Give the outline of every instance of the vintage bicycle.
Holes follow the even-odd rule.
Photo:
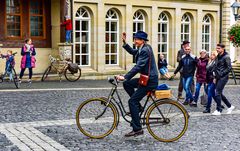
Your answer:
[[[52,71],[56,71],[60,79],[61,82],[62,78],[62,75],[64,75],[67,80],[71,82],[74,82],[80,79],[81,75],[81,69],[77,64],[73,64],[70,60],[71,59],[66,60],[62,60],[55,58],[51,55],[49,55],[50,65],[45,71],[41,79],[41,81],[45,81],[48,77],[50,72]]]
[[[5,80],[7,76],[9,76],[10,73],[8,72],[11,72],[12,76],[12,79],[10,79],[10,76],[9,79],[10,80],[13,80],[14,84],[18,90],[19,87],[20,89],[19,81],[16,71],[14,67],[14,65],[13,67],[11,63],[10,62],[9,66],[0,77],[0,83],[4,82],[4,80]],[[16,52],[12,54],[14,56],[18,53]],[[1,55],[0,57],[1,59]],[[10,71],[9,70],[10,68]]]
[[[120,112],[122,116],[122,119],[131,124],[129,113],[125,109],[120,96],[118,92],[118,86],[120,82],[115,77],[108,80],[113,86],[108,97],[104,97],[94,98],[87,100],[80,104],[76,112],[76,122],[79,129],[85,136],[95,139],[100,139],[105,137],[112,133],[114,129],[118,126],[120,118]],[[143,109],[140,113],[141,123],[156,140],[163,142],[171,142],[176,141],[182,137],[186,131],[188,127],[188,123],[189,115],[183,105],[176,101],[171,99],[172,98],[155,99],[154,93],[156,92],[152,91],[147,93],[147,99],[144,104]],[[97,126],[97,124],[101,124],[101,127]]]

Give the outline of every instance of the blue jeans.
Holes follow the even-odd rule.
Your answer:
[[[70,30],[66,30],[66,42],[69,42],[70,44],[71,40],[71,33],[72,31]]]
[[[196,89],[194,99],[195,103],[196,102],[198,101],[201,88],[201,87],[203,83],[198,83],[197,81],[196,85]],[[207,94],[207,88],[205,83],[204,86],[204,90]]]
[[[188,76],[190,77],[184,77],[182,78],[183,84],[184,89],[186,93],[186,99],[185,100],[186,102],[193,101],[193,97],[192,93],[190,89],[193,79],[193,76]]]
[[[212,99],[213,98],[215,97],[215,84],[213,83],[208,83],[207,90],[208,90],[207,95],[208,93],[208,100],[206,108],[206,110],[210,110],[211,109]]]

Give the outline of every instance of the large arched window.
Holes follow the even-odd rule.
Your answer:
[[[181,24],[181,41],[183,42],[185,40],[191,41],[191,19],[189,15],[188,14],[184,14],[182,17]]]
[[[7,34],[6,32],[7,37],[21,37],[21,26],[22,16],[22,12],[21,7],[20,0],[6,0],[6,18]]]
[[[209,15],[205,15],[207,16],[204,16],[202,24],[202,49],[204,49],[209,52],[211,49],[210,50],[211,46],[211,19]]]
[[[105,34],[105,63],[109,65],[114,65],[118,64],[118,51],[119,43],[118,45],[119,39],[119,19],[118,15],[116,11],[112,9],[111,9],[107,12],[106,17]]]
[[[145,17],[142,11],[139,10],[135,12],[133,18],[133,37],[137,31],[145,31]],[[136,63],[136,60],[134,59],[136,59],[133,55],[133,63]],[[133,47],[134,48],[136,48],[134,44]]]
[[[89,66],[90,64],[90,42],[90,28],[91,18],[89,13],[86,8],[80,7],[82,8],[79,8],[75,16],[75,31],[74,29],[75,35],[74,39],[75,49],[75,62],[82,66]]]
[[[165,57],[168,61],[168,45],[169,29],[169,21],[168,17],[165,13],[161,13],[159,16],[158,21],[158,58],[161,53],[165,56]]]

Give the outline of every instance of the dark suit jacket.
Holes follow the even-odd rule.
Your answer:
[[[151,46],[145,43],[141,50],[140,55],[139,52],[137,49],[134,49],[132,48],[127,44],[122,47],[126,50],[126,51],[134,56],[135,56],[136,60],[136,65],[124,76],[126,80],[130,80],[132,78],[138,73],[146,75],[148,75],[149,67],[149,56],[151,55],[150,71],[149,80],[150,83],[158,83],[158,72],[155,60]]]

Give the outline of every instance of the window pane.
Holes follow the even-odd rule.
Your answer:
[[[158,32],[161,32],[161,23],[159,23],[158,26]]]
[[[158,34],[158,42],[161,42],[161,34]]]
[[[162,50],[160,51],[164,52],[167,52],[167,44],[162,44]]]
[[[211,26],[207,25],[205,27],[205,33],[210,33],[210,27]]]
[[[79,66],[80,64],[80,56],[78,55],[75,56],[76,62]]]
[[[111,47],[111,53],[117,53],[117,44],[112,44]]]
[[[117,42],[117,33],[112,33],[111,36],[111,42]]]
[[[82,54],[88,54],[89,50],[88,52],[89,48],[88,50],[88,44],[82,44]]]
[[[162,24],[162,32],[167,32],[167,24]]]
[[[80,32],[75,32],[75,40],[76,42],[80,42]]]
[[[117,64],[117,55],[111,55],[111,64]]]
[[[110,58],[109,60],[109,55],[104,56],[106,57],[105,60],[105,64],[111,64],[109,62]]]
[[[184,36],[184,40],[188,40],[189,42],[189,34],[185,34]]]
[[[76,44],[75,47],[75,52],[76,54],[80,54],[80,44]]]
[[[161,41],[163,42],[167,42],[167,34],[162,34],[162,38]]]
[[[143,31],[143,23],[138,23],[138,27],[137,30],[139,31]]]
[[[185,33],[189,33],[189,25],[185,25],[184,33],[185,31]]]
[[[106,44],[105,47],[105,53],[109,53],[109,44]]]
[[[161,44],[158,44],[158,52],[161,52]]]
[[[12,13],[10,14],[20,14],[21,10],[20,9],[20,1],[18,0],[6,0],[6,13],[8,14]]]
[[[111,22],[111,31],[117,31],[117,22]]]
[[[88,55],[84,55],[80,58],[82,58],[82,65],[88,65],[89,63],[89,59]]]
[[[181,33],[185,32],[183,31],[184,25],[185,24],[182,24],[181,27]]]
[[[88,42],[89,40],[89,39],[88,35],[89,37],[88,32],[82,32],[82,38],[81,36],[82,42]]]
[[[75,24],[76,27],[74,28],[79,31],[80,29],[80,21],[76,21]]]
[[[136,25],[138,24],[134,23],[133,24],[133,31],[135,34],[136,30]]]
[[[40,36],[40,37],[44,36],[43,31],[43,5],[42,0],[31,0],[30,3],[30,32],[31,36]]]
[[[109,42],[110,40],[108,39],[110,39],[109,35],[110,37],[109,33],[106,33],[105,36],[105,42]]]
[[[88,21],[82,21],[82,31],[88,31],[89,29],[88,30],[89,24],[88,26]]]
[[[209,40],[209,35],[205,35],[205,42],[208,42],[209,44],[210,38]]]
[[[105,31],[109,31],[109,22],[104,23],[106,24]]]

